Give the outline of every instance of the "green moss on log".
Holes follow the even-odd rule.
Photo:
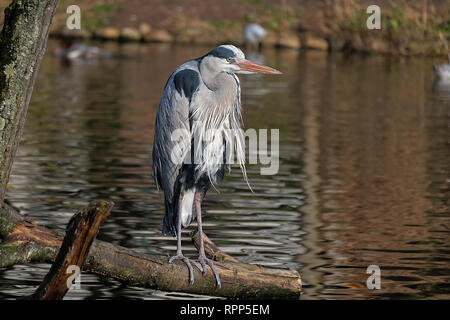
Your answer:
[[[11,233],[15,226],[18,224],[17,213],[13,213],[13,209],[3,202],[1,205],[0,203],[0,239],[5,238],[10,233]]]
[[[52,263],[57,256],[58,249],[45,246],[31,242],[25,242],[17,241],[15,242],[8,242],[0,245],[0,267],[9,267],[15,264],[20,264],[27,263],[31,261],[36,261]]]

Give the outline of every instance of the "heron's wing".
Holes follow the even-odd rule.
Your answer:
[[[186,63],[178,67],[170,77],[166,85],[159,107],[156,119],[155,132],[153,150],[153,164],[152,166],[153,176],[158,186],[163,189],[166,200],[166,207],[165,228],[166,226],[166,218],[170,223],[169,230],[173,233],[171,221],[175,221],[174,217],[176,216],[173,211],[177,210],[178,199],[173,198],[179,196],[179,191],[175,191],[176,184],[181,168],[186,156],[190,156],[191,138],[190,133],[189,112],[192,99],[198,90],[200,85],[200,76],[198,70],[198,61],[194,60]]]

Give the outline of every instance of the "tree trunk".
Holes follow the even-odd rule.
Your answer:
[[[188,271],[185,264],[180,261],[176,261],[171,264],[168,263],[168,256],[142,254],[126,248],[97,240],[93,243],[84,267],[86,271],[111,277],[123,282],[134,286],[147,287],[165,291],[177,291],[207,295],[237,298],[299,298],[301,291],[301,280],[297,271],[264,268],[260,266],[243,264],[221,251],[205,236],[205,250],[208,258],[219,260],[223,265],[216,266],[221,278],[222,288],[217,288],[214,276],[209,268],[207,274],[203,275],[198,269],[194,268],[194,284],[189,283]],[[54,262],[62,241],[62,235],[33,223],[4,205],[0,210],[0,236],[6,241],[0,245],[0,267],[6,267],[17,263],[38,262]],[[195,244],[198,233],[194,233],[193,240]]]
[[[19,144],[33,87],[46,46],[50,24],[59,0],[14,0],[5,10],[5,16],[3,28],[0,37],[0,203],[4,200],[7,185],[14,157]]]

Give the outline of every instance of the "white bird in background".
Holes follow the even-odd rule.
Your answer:
[[[244,32],[244,39],[246,46],[255,46],[259,48],[260,49],[261,48],[262,40],[267,36],[267,32],[261,25],[254,23],[255,24],[250,24],[245,27]]]
[[[69,61],[84,61],[91,60],[106,59],[111,57],[111,55],[108,51],[101,49],[97,47],[89,46],[82,44],[74,44],[71,39],[61,41],[60,46],[54,52],[54,54],[64,60]]]
[[[435,65],[434,64],[433,69],[436,75],[439,79],[448,82],[446,81],[450,81],[450,64],[443,64],[439,65]],[[450,52],[448,55],[449,63],[450,61]]]

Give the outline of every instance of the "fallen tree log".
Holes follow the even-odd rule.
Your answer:
[[[205,253],[208,257],[216,261],[227,264],[231,264],[233,268],[238,270],[257,273],[264,274],[268,276],[284,276],[293,278],[298,277],[301,286],[300,276],[297,271],[287,269],[283,269],[265,268],[260,265],[246,264],[238,261],[238,260],[222,251],[212,242],[206,234],[203,234]],[[192,240],[196,248],[198,249],[199,243],[199,233],[196,229],[191,235]]]
[[[99,230],[100,225],[107,217],[114,204],[109,201],[92,201],[88,207],[76,213],[69,221],[63,242],[56,258],[44,280],[35,292],[30,298],[33,300],[61,300],[65,295],[69,289],[67,281],[72,274],[69,272],[69,267],[77,266],[80,270],[83,266],[88,255],[91,246]]]
[[[297,271],[272,269],[241,263],[221,251],[205,236],[207,244],[206,254],[209,258],[221,261],[226,267],[217,264],[217,270],[221,276],[222,288],[217,288],[214,276],[209,268],[205,276],[194,267],[195,284],[190,284],[188,278],[188,271],[184,263],[176,261],[171,264],[167,263],[169,256],[140,254],[133,250],[99,240],[94,241],[83,269],[90,272],[114,278],[131,285],[152,288],[165,291],[175,291],[215,296],[238,298],[299,298],[301,291],[301,280]],[[20,215],[4,203],[0,209],[0,236],[5,240],[0,245],[0,267],[6,267],[16,263],[38,262],[54,262],[63,237],[61,234],[38,225]]]

